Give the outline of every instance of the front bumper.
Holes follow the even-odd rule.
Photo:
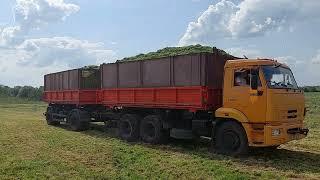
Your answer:
[[[257,129],[255,125],[249,124],[246,129],[248,137],[249,145],[250,146],[262,147],[275,146],[283,144],[293,140],[298,140],[304,138],[308,135],[309,130],[308,129],[303,127],[303,125],[299,124],[292,124],[270,125],[263,125],[263,127],[258,128]]]

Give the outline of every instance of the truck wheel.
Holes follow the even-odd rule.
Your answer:
[[[60,122],[58,121],[54,121],[53,115],[51,114],[55,111],[53,111],[53,107],[48,107],[47,109],[46,116],[46,120],[48,125],[56,126],[60,124]]]
[[[215,137],[215,150],[217,153],[234,156],[243,155],[247,154],[248,150],[248,142],[247,138],[246,133],[242,126],[241,127],[238,123],[231,121],[227,121],[229,122],[223,122],[221,125],[217,126],[217,129]]]
[[[118,128],[119,126],[119,135],[121,139],[125,140],[130,142],[135,141],[139,139],[139,130],[140,118],[138,115],[130,114],[125,114],[120,118]]]
[[[78,110],[72,110],[70,115],[69,118],[68,122],[70,125],[71,130],[76,131],[84,131],[88,129],[89,129],[90,121],[90,117],[88,113],[84,111]]]
[[[144,142],[154,144],[166,143],[168,141],[169,137],[169,131],[163,129],[162,126],[161,121],[161,117],[156,115],[151,115],[147,116],[142,120],[140,128],[141,129],[140,134],[141,137]]]
[[[276,145],[267,147],[260,148],[263,150],[267,152],[272,152],[277,150],[280,145]]]

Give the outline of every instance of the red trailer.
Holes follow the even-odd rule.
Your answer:
[[[212,112],[222,106],[222,93],[224,66],[227,60],[234,57],[223,55],[220,50],[213,53],[203,53],[184,55],[137,61],[118,62],[109,64],[102,64],[100,68],[80,69],[51,74],[45,76],[45,86],[44,99],[49,105],[46,115],[48,124],[58,124],[65,121],[69,124],[73,130],[86,130],[89,126],[89,122],[96,121],[106,122],[109,126],[117,126],[119,129],[119,136],[123,139],[130,141],[136,140],[140,138],[145,142],[152,143],[159,143],[167,140],[169,136],[176,138],[189,139],[195,136],[210,136],[212,123]]]
[[[198,110],[214,110],[222,106],[222,86],[223,68],[226,60],[216,54],[208,53],[202,53],[200,54],[184,55],[148,60],[128,62],[121,62],[110,64],[105,64],[101,65],[101,71],[102,87],[101,91],[102,104],[111,108],[119,106],[124,107],[162,108],[169,109],[183,109],[195,112]]]
[[[99,109],[101,102],[99,98],[100,88],[100,71],[99,67],[86,67],[84,68],[71,70],[55,73],[49,74],[44,76],[44,88],[43,101],[47,102],[49,105],[45,114],[48,125],[56,125],[63,121],[67,121],[71,126],[72,130],[84,130],[88,128],[91,116],[90,112],[94,109]],[[86,107],[86,110],[82,109]]]
[[[100,72],[98,68],[88,68],[84,69],[77,69],[71,70],[55,73],[49,74],[44,76],[44,88],[43,101],[44,101],[50,104],[66,104],[79,106],[84,105],[96,104],[100,104],[100,100],[98,99],[98,95],[100,87],[100,82],[99,78],[100,76]]]

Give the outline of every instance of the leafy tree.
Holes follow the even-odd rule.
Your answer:
[[[43,91],[43,87],[42,86],[38,88],[30,86],[16,86],[12,88],[11,88],[7,86],[0,85],[0,96],[6,96],[22,98],[30,100],[41,100],[42,95]]]
[[[22,87],[20,86],[15,86],[14,88],[10,88],[10,96],[16,97],[18,95],[19,91]]]
[[[0,95],[3,96],[7,96],[9,93],[10,87],[6,86],[0,85]]]
[[[306,86],[304,87],[301,88],[306,92],[320,92],[320,86]]]

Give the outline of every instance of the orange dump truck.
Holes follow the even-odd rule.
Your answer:
[[[202,136],[211,138],[213,146],[217,152],[232,155],[246,154],[248,147],[275,147],[292,140],[297,140],[307,136],[309,130],[304,128],[303,121],[306,113],[304,95],[303,91],[299,89],[292,73],[289,67],[276,61],[267,59],[238,59],[234,57],[221,55],[216,51],[213,53],[203,53],[177,56],[148,60],[103,64],[98,68],[81,69],[45,75],[45,86],[44,99],[49,105],[45,114],[48,124],[56,125],[63,121],[70,125],[71,129],[78,131],[88,129],[90,122],[97,121],[105,122],[109,126],[117,126],[120,138],[129,141],[141,140],[147,143],[157,144],[167,141],[169,137],[180,139],[187,139],[198,138]]]

